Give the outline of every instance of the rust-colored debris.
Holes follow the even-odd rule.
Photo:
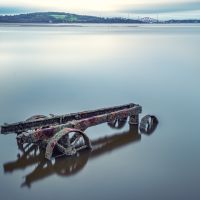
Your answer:
[[[91,149],[92,147],[91,142],[89,138],[84,132],[89,127],[98,125],[103,123],[107,123],[110,127],[119,129],[124,126],[129,117],[129,124],[137,126],[139,125],[139,115],[142,111],[142,107],[140,105],[131,103],[129,104],[113,107],[104,108],[96,110],[87,111],[58,116],[51,115],[51,117],[47,117],[42,115],[36,115],[32,117],[25,121],[17,123],[12,124],[8,124],[1,126],[1,134],[7,134],[11,132],[17,133],[17,138],[18,144],[22,145],[27,144],[35,144],[40,147],[45,148],[45,157],[50,160],[52,156],[55,152],[59,152],[63,155],[71,156],[84,149]],[[140,130],[150,134],[150,132],[148,133],[147,129],[152,126],[153,121],[157,120],[154,116],[146,115],[141,121]]]

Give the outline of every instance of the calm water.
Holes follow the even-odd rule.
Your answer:
[[[43,158],[42,153],[34,155],[32,151],[24,155],[18,149],[14,134],[5,136],[0,134],[0,192],[2,200],[19,199],[27,199],[32,200],[44,198],[51,199],[58,197],[62,199],[149,199],[189,199],[196,200],[200,198],[200,133],[199,129],[200,95],[199,89],[200,81],[200,25],[171,25],[121,26],[93,25],[82,27],[77,26],[71,27],[26,27],[0,25],[0,124],[21,121],[35,114],[61,114],[122,104],[131,102],[138,103],[144,108],[141,117],[149,113],[156,115],[159,120],[159,125],[153,134],[149,136],[137,134],[137,131],[128,132],[128,125],[121,130],[114,130],[105,125],[89,128],[86,132],[94,141],[107,136],[108,145],[98,151],[84,154],[79,157],[60,159],[47,163]],[[116,142],[109,144],[109,139],[116,138]]]

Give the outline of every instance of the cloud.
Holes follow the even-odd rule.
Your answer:
[[[36,9],[32,8],[23,7],[19,7],[5,6],[1,6],[0,9],[0,14],[12,14],[27,13],[36,11]]]
[[[172,13],[189,13],[199,12],[200,16],[200,0],[177,0],[176,2],[173,0],[128,0],[124,1],[118,0],[68,0],[35,0],[34,1],[30,0],[0,0],[0,14],[15,14],[32,12],[43,11],[57,11],[78,13],[91,14],[95,15],[100,13],[102,14],[119,15],[123,15],[128,13],[139,14],[137,15],[148,14],[166,14],[170,15]]]
[[[171,13],[180,12],[200,10],[200,1],[192,1],[194,2],[189,2],[171,3],[159,3],[135,4],[126,5],[125,7],[119,10],[119,12],[126,13],[145,14],[164,13]]]

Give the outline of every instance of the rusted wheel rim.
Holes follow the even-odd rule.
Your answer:
[[[69,155],[73,155],[77,153],[77,152],[87,148],[91,148],[91,143],[89,139],[82,131],[75,129],[73,129],[65,128],[54,135],[50,140],[48,144],[47,144],[45,157],[49,159],[50,159],[53,153],[55,146],[62,154]]]
[[[115,118],[115,119],[107,123],[109,127],[110,126],[112,128],[116,129],[120,129],[124,127],[127,121],[127,117],[120,119]]]

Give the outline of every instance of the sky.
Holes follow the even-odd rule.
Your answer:
[[[79,14],[83,14],[100,16],[104,17],[111,16],[119,16],[132,18],[143,17],[149,17],[165,19],[166,18],[181,18],[179,19],[188,18],[196,18],[200,19],[200,0],[145,0],[0,0],[0,14],[14,14],[34,12],[58,11],[74,13]]]

